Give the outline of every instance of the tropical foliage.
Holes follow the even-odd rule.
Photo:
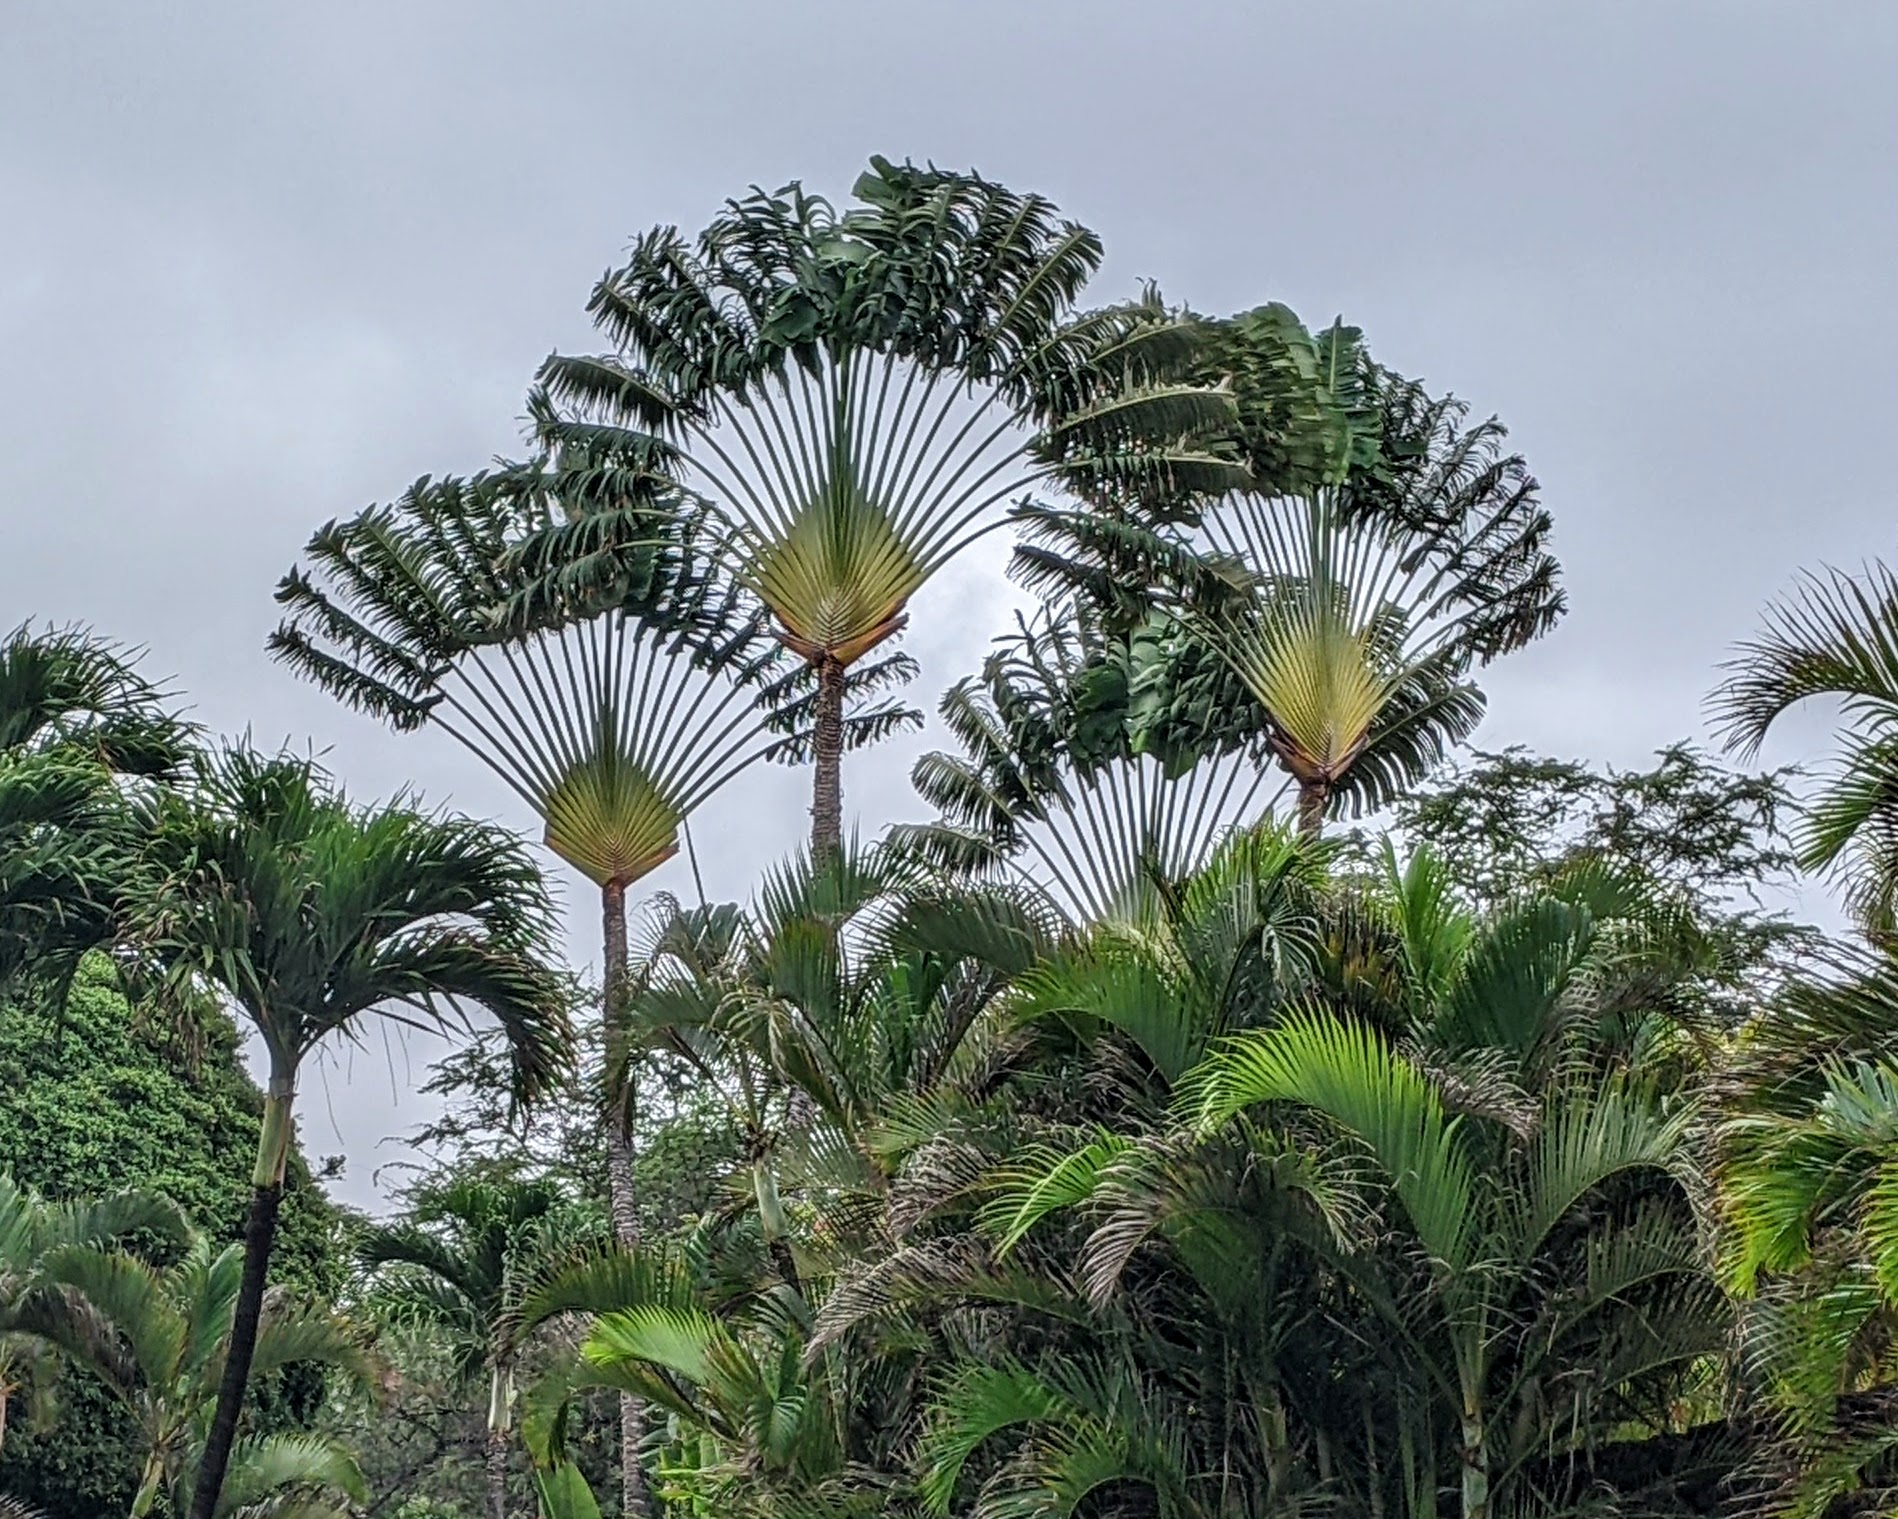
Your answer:
[[[403,729],[440,729],[496,770],[536,822],[548,859],[598,890],[605,955],[597,1000],[557,963],[553,889],[519,838],[406,797],[355,803],[310,760],[200,736],[129,653],[78,630],[19,629],[0,644],[0,1285],[0,1514],[169,1519],[690,1519],[1530,1519],[1717,1514],[1869,1519],[1898,1505],[1897,584],[1884,568],[1807,580],[1734,655],[1711,710],[1746,763],[1792,706],[1836,698],[1844,729],[1830,774],[1737,770],[1684,742],[1631,771],[1464,747],[1485,709],[1482,668],[1545,634],[1566,608],[1548,510],[1498,422],[1383,365],[1343,320],[1316,331],[1278,303],[1217,319],[1141,297],[1089,309],[1101,244],[1047,201],[969,174],[875,160],[843,210],[795,185],[734,200],[697,236],[650,231],[591,297],[607,354],[549,359],[529,392],[530,457],[436,478],[317,532],[282,583],[273,653],[339,700]],[[940,701],[947,743],[913,770],[924,816],[847,831],[840,757],[911,722],[899,637],[916,598],[971,541],[1011,529],[1016,579],[1039,600]],[[424,1088],[440,1104],[374,1220],[330,1207],[294,1143],[299,1083],[313,1059],[382,1025],[455,1035]],[[814,762],[811,844],[731,901],[632,891],[724,818],[728,783],[766,757]],[[1795,918],[1804,871],[1840,888],[1852,921],[1830,935]]]

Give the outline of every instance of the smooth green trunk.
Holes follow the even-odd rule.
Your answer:
[[[129,1519],[145,1519],[149,1515],[158,1496],[163,1479],[164,1465],[161,1452],[155,1448],[148,1454],[142,1474],[140,1485],[134,1497],[129,1513]]]

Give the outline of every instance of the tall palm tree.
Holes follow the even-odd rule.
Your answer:
[[[235,1244],[218,1251],[199,1237],[175,1265],[159,1269],[120,1252],[68,1245],[48,1259],[47,1275],[64,1300],[45,1322],[56,1343],[93,1371],[130,1415],[145,1456],[129,1519],[145,1519],[164,1501],[182,1507],[198,1468],[230,1343],[244,1268],[244,1250]],[[295,1431],[251,1437],[236,1444],[216,1512],[223,1519],[267,1519],[276,1513],[316,1519],[347,1514],[344,1500],[363,1498],[362,1478],[349,1454],[319,1437]],[[363,1346],[348,1325],[326,1313],[273,1295],[266,1300],[250,1362],[252,1375],[299,1364],[323,1366],[367,1383],[375,1374]]]
[[[1806,575],[1790,597],[1767,610],[1763,631],[1739,647],[1709,705],[1732,750],[1752,757],[1782,714],[1809,700],[1836,700],[1846,720],[1831,776],[1809,807],[1799,842],[1802,865],[1812,870],[1842,867],[1848,902],[1866,929],[1881,938],[1898,932],[1898,575],[1880,562],[1855,577],[1836,570]]]
[[[735,200],[693,240],[665,227],[637,238],[627,262],[597,284],[588,307],[613,353],[551,358],[541,372],[543,429],[554,440],[607,427],[673,445],[682,478],[709,498],[727,525],[726,548],[734,573],[770,609],[779,637],[814,673],[812,843],[820,854],[840,845],[844,698],[848,669],[902,628],[910,599],[966,545],[1001,522],[1004,504],[1047,482],[1078,482],[1125,500],[1201,487],[1229,473],[1188,441],[1231,411],[1222,392],[1178,377],[1194,336],[1153,301],[1086,314],[1076,306],[1102,255],[1099,240],[1046,202],[973,176],[875,159],[853,188],[857,205],[842,214],[797,184]]]
[[[245,1243],[244,1266],[217,1403],[193,1495],[191,1519],[214,1519],[236,1434],[263,1308],[300,1069],[312,1050],[361,1036],[374,1018],[445,1031],[469,1028],[476,1010],[495,1018],[507,1035],[521,1098],[536,1097],[558,1078],[569,1057],[564,985],[547,958],[552,916],[543,882],[515,839],[493,827],[396,805],[375,810],[352,806],[309,761],[230,749],[201,759],[189,788],[154,797],[145,823],[158,886],[131,924],[137,951],[159,989],[182,998],[217,996],[256,1030],[269,1062]]]
[[[17,1185],[9,1175],[0,1171],[0,1444],[4,1444],[10,1398],[18,1391],[18,1375],[22,1361],[30,1357],[38,1342],[30,1327],[50,1285],[46,1272],[47,1259],[72,1248],[104,1249],[142,1232],[174,1240],[183,1238],[188,1230],[182,1214],[168,1199],[150,1192],[126,1191],[105,1198],[79,1202],[50,1202]]]
[[[1156,525],[1100,509],[1035,511],[1017,569],[1028,581],[1089,602],[1114,636],[1147,651],[1134,685],[1201,717],[1219,747],[1263,740],[1297,787],[1300,825],[1314,838],[1338,800],[1360,809],[1385,804],[1474,728],[1483,705],[1467,671],[1543,634],[1564,611],[1556,563],[1545,548],[1550,522],[1521,457],[1504,453],[1505,430],[1493,419],[1471,425],[1466,406],[1374,364],[1355,330],[1339,325],[1313,336],[1284,307],[1272,306],[1204,326],[1205,359],[1233,384],[1238,418],[1228,442],[1245,467],[1245,483]]]
[[[549,1182],[462,1180],[421,1194],[399,1223],[366,1229],[357,1242],[357,1260],[375,1274],[373,1302],[379,1315],[397,1322],[419,1324],[442,1339],[463,1377],[487,1376],[486,1470],[492,1519],[507,1519],[507,1467],[516,1411],[516,1379],[521,1348],[519,1310],[524,1290],[547,1275],[556,1261],[590,1244],[589,1234],[558,1187]]]
[[[75,629],[34,630],[25,624],[0,639],[0,982],[28,973],[60,999],[82,956],[108,939],[115,905],[136,869],[136,843],[125,836],[119,789],[127,781],[164,780],[174,776],[185,754],[188,731],[169,709],[165,693],[140,676],[127,652]]]
[[[292,570],[277,591],[291,615],[270,639],[273,652],[340,699],[404,729],[438,726],[496,772],[543,823],[545,843],[599,889],[603,928],[603,1027],[612,1069],[627,1069],[617,1050],[627,976],[627,890],[677,852],[688,815],[762,753],[774,699],[743,627],[734,629],[729,587],[705,573],[692,517],[654,488],[637,446],[570,443],[544,460],[472,478],[419,482],[397,502],[322,528],[307,545],[312,568]],[[636,1079],[618,1082],[606,1136],[613,1217],[622,1244],[639,1237],[632,1150]],[[629,1401],[623,1410],[622,1474],[629,1493],[642,1492],[639,1409]],[[598,537],[557,532],[572,517]]]

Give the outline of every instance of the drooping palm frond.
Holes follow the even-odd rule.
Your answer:
[[[40,752],[58,747],[87,757],[115,774],[151,778],[174,774],[184,757],[191,731],[171,708],[171,694],[137,672],[135,654],[77,629],[51,629],[40,634],[24,623],[0,639],[0,753]]]
[[[1838,701],[1846,723],[1830,778],[1809,806],[1799,838],[1801,861],[1809,869],[1838,869],[1854,913],[1870,931],[1884,936],[1898,926],[1898,574],[1876,562],[1856,577],[1837,570],[1804,576],[1791,596],[1767,610],[1763,631],[1740,645],[1726,667],[1731,672],[1709,701],[1712,712],[1731,750],[1754,756],[1779,717],[1791,708],[1818,698]]]
[[[523,1097],[547,1089],[569,1059],[565,986],[548,961],[552,914],[544,882],[516,840],[491,825],[396,805],[377,810],[356,807],[309,761],[232,749],[203,757],[191,788],[155,798],[146,821],[148,845],[162,881],[134,924],[138,966],[169,988],[211,985],[259,1030],[278,1081],[290,1080],[305,1054],[331,1036],[358,1037],[371,1014],[434,1029],[462,1029],[483,1011],[504,1028]]]
[[[26,980],[49,991],[57,1006],[83,955],[107,942],[119,900],[135,889],[139,856],[122,805],[127,786],[175,779],[189,745],[192,730],[171,710],[169,695],[139,674],[131,654],[76,629],[55,629],[40,633],[25,624],[0,639],[0,985]]]

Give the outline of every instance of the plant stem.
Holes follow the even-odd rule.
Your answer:
[[[1327,781],[1321,779],[1301,780],[1298,784],[1297,809],[1298,833],[1306,843],[1316,843],[1321,837],[1331,788]]]

